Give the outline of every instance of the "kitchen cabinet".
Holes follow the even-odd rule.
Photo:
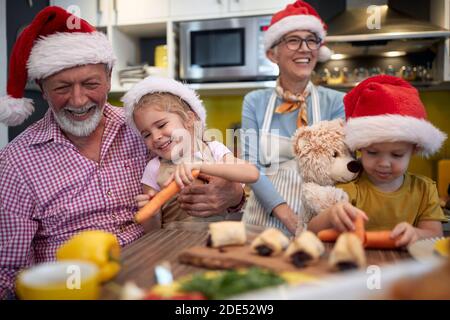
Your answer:
[[[274,12],[282,9],[288,4],[293,3],[293,0],[257,0],[259,1],[251,0],[229,0],[229,12],[240,13],[242,12],[253,11],[270,10]]]
[[[50,0],[50,4],[53,5],[62,7],[71,12],[81,17],[86,20],[90,23],[95,26],[107,26],[110,20],[110,16],[112,12],[113,0],[99,0],[95,1],[89,0],[79,0],[75,1],[71,0]]]
[[[431,21],[440,26],[445,28],[450,29],[450,0],[432,0],[430,3],[430,13]],[[450,81],[450,40],[448,37],[445,41],[445,45],[439,48],[437,57],[436,62],[442,69],[443,66],[443,81]]]
[[[192,0],[188,1],[184,0],[170,0],[170,13],[171,17],[184,17],[193,16],[191,17],[200,16],[209,16],[213,15],[215,16],[226,13],[228,9],[227,4],[228,0]]]
[[[155,20],[167,19],[169,14],[169,1],[153,0],[115,0],[116,4],[115,8],[117,16],[117,25],[125,24],[142,23],[147,23],[151,22]],[[185,2],[190,3],[190,0]]]
[[[293,0],[263,0],[259,1],[251,0],[172,0],[166,1],[116,0],[115,11],[116,17],[115,21],[107,31],[113,44],[113,48],[118,58],[112,80],[114,92],[123,92],[128,88],[123,86],[118,76],[120,70],[130,65],[138,64],[144,60],[140,55],[140,40],[152,38],[158,39],[165,38],[167,43],[168,77],[176,77],[178,64],[176,52],[178,52],[178,30],[179,22],[189,20],[198,20],[255,15],[270,15],[279,10]],[[240,87],[236,90],[246,90]],[[210,88],[215,91],[218,88]],[[204,89],[209,90],[209,86]]]
[[[179,18],[185,20],[203,18],[217,18],[224,17],[263,14],[271,14],[283,8],[288,4],[294,2],[291,0],[213,0],[192,0],[188,1],[184,0],[170,0],[170,16],[174,19]]]

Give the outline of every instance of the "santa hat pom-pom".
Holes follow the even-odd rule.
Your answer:
[[[0,122],[8,126],[14,126],[19,125],[33,113],[34,109],[33,103],[32,99],[24,98],[14,98],[8,95],[0,98]]]
[[[320,47],[318,54],[318,61],[323,62],[324,62],[328,61],[333,53],[334,52],[327,47],[323,45],[323,46]]]

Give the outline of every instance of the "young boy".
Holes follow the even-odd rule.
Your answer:
[[[383,75],[369,78],[362,82],[345,96],[344,101],[347,120],[346,141],[351,150],[360,150],[363,172],[357,180],[339,186],[349,194],[349,203],[339,203],[322,212],[310,221],[308,228],[315,232],[332,227],[342,232],[354,230],[353,219],[360,213],[366,221],[366,230],[392,230],[391,238],[396,239],[396,246],[404,246],[422,238],[442,236],[442,221],[446,221],[440,205],[435,182],[425,177],[408,173],[407,170],[411,156],[416,153],[428,156],[438,151],[447,136],[426,120],[426,112],[416,89],[407,82],[397,77]]]

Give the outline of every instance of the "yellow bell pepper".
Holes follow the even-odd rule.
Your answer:
[[[99,277],[101,282],[109,280],[115,276],[120,270],[120,264],[119,260],[120,256],[120,245],[115,235],[101,230],[92,230],[88,231],[84,231],[75,235],[62,245],[58,249],[56,254],[57,260],[67,260],[73,259],[86,260],[95,263],[98,267],[100,272]]]

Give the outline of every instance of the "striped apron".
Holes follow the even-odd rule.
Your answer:
[[[274,90],[269,100],[266,110],[264,119],[260,133],[260,146],[259,159],[261,164],[266,168],[261,169],[261,174],[265,174],[272,183],[274,187],[287,204],[299,217],[299,224],[298,231],[302,230],[304,225],[302,217],[301,190],[302,179],[298,172],[298,167],[293,150],[293,138],[281,136],[272,133],[270,127],[275,107],[275,103],[277,97]],[[289,235],[290,233],[281,221],[269,212],[266,212],[252,191],[244,209],[243,220],[246,224],[248,230],[261,230],[261,228],[275,227]],[[311,82],[307,83],[311,94],[312,104],[312,118],[314,124],[321,120],[319,100],[317,90]]]

